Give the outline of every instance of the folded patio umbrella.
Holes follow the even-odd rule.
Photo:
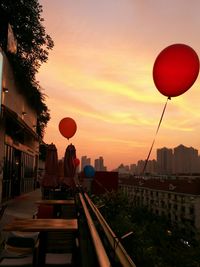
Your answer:
[[[57,150],[56,146],[52,143],[49,146],[48,144],[47,150],[45,164],[45,171],[44,176],[41,183],[42,187],[52,189],[56,188],[58,185],[58,157]]]
[[[76,171],[76,167],[74,163],[74,161],[76,158],[76,150],[74,145],[70,144],[71,145],[68,145],[65,152],[64,161],[64,179],[62,181],[63,184],[69,187],[73,187],[75,186],[73,178],[74,178]]]

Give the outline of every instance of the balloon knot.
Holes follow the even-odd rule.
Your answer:
[[[168,100],[171,100],[171,97],[169,95]]]

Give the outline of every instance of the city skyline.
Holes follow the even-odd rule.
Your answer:
[[[156,151],[156,157],[148,161],[146,171],[148,172],[149,168],[150,169],[155,171],[155,161],[157,165],[159,155],[159,151],[162,155],[162,151],[165,150],[167,155],[170,151],[170,157],[173,157],[176,152],[176,155],[178,151],[182,150],[183,154],[188,152],[187,151],[187,150],[194,151],[195,155],[194,156],[198,158],[199,162],[194,162],[194,165],[196,165],[196,168],[200,169],[199,165],[200,161],[200,155],[198,149],[195,148],[191,146],[188,147],[182,144],[179,144],[172,148],[166,147],[157,148]],[[130,164],[124,164],[124,162],[122,162],[117,166],[116,166],[110,171],[116,171],[116,170],[121,168],[121,167],[128,172],[130,172],[134,173],[135,168],[138,166],[139,171],[140,170],[137,174],[141,174],[142,170],[143,170],[146,159],[139,159],[135,162],[131,162]],[[104,163],[104,157],[99,155],[98,159],[94,158],[95,159],[89,158],[85,155],[81,157],[81,165],[82,167],[82,161],[86,162],[85,163],[84,165],[81,169],[86,165],[91,165],[95,168],[95,161],[100,159],[101,157],[103,160],[103,165]],[[172,167],[173,163],[171,162],[167,162],[167,167],[163,165],[162,168],[161,166],[162,171],[166,171],[169,175],[171,171],[171,174],[173,170],[169,171]],[[177,166],[177,168],[176,169],[174,165],[172,170],[183,168],[186,166],[182,166],[180,162],[176,162]],[[181,161],[187,161],[187,158],[182,158]],[[106,167],[107,166],[106,161],[104,167]],[[170,161],[172,160],[171,158]]]
[[[85,155],[83,157],[82,155],[80,161],[81,165],[80,167],[81,171],[83,171],[85,166],[88,165],[92,165],[96,171],[106,171],[108,167],[104,166],[104,158],[101,156],[100,155],[97,159],[96,157],[92,162],[91,158],[90,158]]]
[[[174,43],[184,43],[190,46],[200,55],[200,38],[199,34],[200,22],[198,11],[200,7],[200,3],[196,1],[192,4],[186,1],[174,1],[146,3],[139,1],[121,0],[117,1],[111,0],[94,1],[90,0],[71,1],[52,1],[42,0],[44,23],[47,32],[55,42],[55,46],[49,55],[49,61],[40,68],[37,78],[47,96],[46,102],[50,110],[51,116],[44,138],[45,143],[56,143],[60,159],[64,154],[64,150],[70,142],[75,145],[79,159],[84,154],[93,159],[102,154],[110,171],[121,163],[130,164],[141,158],[145,159],[149,152],[164,105],[167,98],[160,94],[153,83],[152,72],[153,65],[158,54],[166,47]],[[169,101],[150,159],[155,158],[157,148],[165,146],[172,147],[179,142],[199,148],[200,144],[198,134],[200,130],[199,93],[199,77],[190,90],[178,97],[174,97]],[[58,130],[58,124],[63,117],[71,117],[77,122],[77,132],[69,141],[61,136]]]

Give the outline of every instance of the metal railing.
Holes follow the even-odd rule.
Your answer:
[[[127,267],[136,267],[136,266],[122,245],[120,241],[120,238],[116,237],[116,236],[102,215],[98,209],[90,198],[86,193],[82,191],[80,186],[78,184],[79,192],[83,192],[79,194],[79,198],[85,214],[87,222],[90,232],[93,243],[99,264],[100,267],[103,267],[114,266],[114,264],[112,265],[108,255],[104,246],[100,238],[92,218],[94,215],[96,219],[98,224],[103,231],[103,232],[105,236],[109,242],[109,245],[120,264],[120,266]]]
[[[106,252],[103,245],[98,233],[95,226],[93,221],[91,217],[84,199],[81,193],[79,193],[79,198],[84,211],[89,229],[93,243],[94,247],[97,257],[98,262],[100,267],[111,267],[111,264]]]
[[[121,265],[121,266],[126,267],[136,267],[136,266],[124,248],[121,243],[119,238],[117,237],[116,236],[104,218],[98,209],[86,193],[84,193],[84,196],[88,203],[94,214],[97,218],[99,223],[103,229],[104,232],[110,244],[110,245],[114,251]]]

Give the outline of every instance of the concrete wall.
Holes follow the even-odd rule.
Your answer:
[[[16,122],[20,120],[24,121],[29,128],[36,133],[36,128],[34,127],[37,123],[37,115],[36,111],[32,108],[21,91],[17,86],[12,68],[9,62],[4,53],[0,49],[0,53],[2,53],[3,57],[2,87],[8,89],[8,93],[2,90],[1,95],[1,104],[8,108],[17,114],[18,118],[17,118]],[[3,177],[3,168],[5,153],[5,144],[9,145],[20,151],[26,152],[33,157],[34,163],[34,171],[37,166],[37,161],[39,153],[39,142],[37,137],[25,130],[23,144],[15,140],[15,136],[6,135],[5,128],[5,119],[6,113],[2,113],[0,116],[0,202],[2,198],[2,192],[3,188],[2,185],[6,181],[2,181]],[[32,185],[25,184],[29,182],[29,183],[33,184],[32,179],[28,181],[24,181],[24,187],[30,188],[26,190],[32,190]],[[22,112],[26,112],[28,114],[23,116]],[[9,199],[9,193],[8,196]]]
[[[3,79],[2,83],[3,87],[8,89],[7,93],[3,92],[2,95],[2,104],[9,108],[18,114],[18,116],[22,118],[31,129],[36,130],[32,127],[37,124],[37,118],[36,113],[27,102],[26,99],[17,87],[13,72],[10,64],[8,60],[4,54],[3,63]],[[22,115],[22,112],[26,111],[27,115]]]

